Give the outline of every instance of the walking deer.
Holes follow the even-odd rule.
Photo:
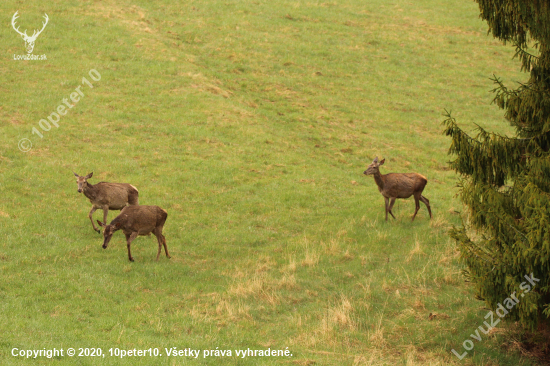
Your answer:
[[[391,173],[383,175],[379,173],[379,166],[384,164],[385,160],[378,161],[378,156],[373,161],[364,172],[365,175],[373,175],[379,191],[384,196],[385,202],[385,210],[386,222],[388,218],[388,212],[395,219],[392,210],[394,203],[397,198],[408,198],[414,194],[416,209],[412,219],[413,222],[420,207],[419,200],[426,204],[431,220],[432,216],[429,200],[421,195],[427,183],[427,179],[419,173]]]
[[[87,182],[93,175],[93,172],[83,177],[73,172],[77,178],[78,192],[83,194],[89,199],[93,206],[88,215],[92,224],[94,230],[100,233],[100,230],[95,225],[93,221],[93,213],[98,209],[103,209],[103,223],[107,222],[108,210],[121,210],[128,205],[138,205],[138,192],[137,188],[130,184],[124,183],[116,183],[100,182],[94,185]]]
[[[158,261],[161,251],[163,245],[166,256],[170,258],[167,247],[166,240],[162,233],[163,227],[167,218],[167,212],[158,206],[148,206],[142,205],[140,206],[126,206],[120,213],[108,226],[97,220],[98,224],[104,228],[104,238],[103,249],[106,249],[112,237],[113,233],[118,230],[122,230],[126,237],[128,254],[128,258],[132,262],[134,261],[130,249],[132,241],[139,235],[146,235],[153,233],[156,237],[158,241],[158,251],[156,259]]]

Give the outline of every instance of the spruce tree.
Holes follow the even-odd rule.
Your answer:
[[[453,155],[452,168],[460,174],[460,197],[466,208],[466,214],[462,226],[450,229],[450,236],[456,240],[467,268],[464,273],[476,288],[477,297],[494,309],[514,292],[519,300],[506,317],[532,329],[547,323],[550,316],[550,279],[548,275],[550,267],[550,16],[550,2],[546,0],[475,0],[479,5],[482,19],[486,21],[493,36],[516,47],[516,55],[527,78],[514,89],[506,87],[498,77],[494,76],[494,103],[505,111],[505,118],[516,130],[512,138],[486,131],[478,126],[476,136],[470,136],[459,128],[454,118],[448,113],[445,122],[445,135],[452,137],[449,153]],[[540,280],[526,292],[527,275]]]

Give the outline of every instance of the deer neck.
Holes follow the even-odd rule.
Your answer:
[[[373,174],[373,175],[375,182],[381,191],[382,190],[384,189],[384,179],[383,174],[382,176],[378,170],[377,172]]]
[[[120,222],[121,226],[119,228],[115,228],[114,227],[113,232],[123,229],[126,224],[127,220],[127,216],[126,215],[122,217],[121,216],[117,216],[116,218],[111,221],[109,225],[114,226],[118,223]]]
[[[96,198],[97,194],[97,189],[95,189],[95,187],[87,182],[83,185],[83,192],[85,196],[91,200],[93,200]]]

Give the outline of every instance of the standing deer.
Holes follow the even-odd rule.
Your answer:
[[[167,212],[158,206],[148,206],[142,205],[140,206],[127,206],[120,213],[108,226],[97,220],[98,224],[104,228],[104,242],[102,246],[105,250],[110,241],[114,232],[118,230],[122,230],[126,237],[128,254],[128,258],[132,263],[134,260],[130,252],[131,242],[139,235],[147,235],[152,232],[156,237],[158,241],[158,251],[156,259],[158,261],[161,251],[163,245],[166,256],[170,258],[167,248],[166,240],[162,233],[163,227],[167,218]]]
[[[388,220],[388,211],[395,220],[395,217],[392,212],[393,205],[397,198],[408,198],[414,194],[416,209],[412,219],[413,222],[420,207],[419,201],[422,201],[427,207],[431,220],[432,214],[428,199],[421,195],[427,183],[427,179],[419,173],[391,173],[383,175],[379,173],[379,166],[384,164],[385,158],[379,162],[377,156],[364,173],[366,175],[373,175],[380,193],[384,196],[385,202],[385,216]],[[390,198],[391,202],[389,203]]]
[[[116,183],[100,182],[94,185],[90,184],[86,181],[93,176],[93,172],[84,177],[73,172],[77,178],[78,190],[79,193],[83,193],[89,199],[93,206],[89,213],[89,217],[94,230],[100,233],[100,231],[94,224],[92,214],[98,209],[103,209],[103,222],[106,223],[108,212],[110,210],[121,210],[128,205],[138,205],[138,192],[137,188],[130,184],[124,183]]]
[[[18,26],[16,29],[16,20],[18,17],[18,11],[12,16],[12,21],[11,23],[14,30],[22,37],[25,42],[25,46],[28,54],[32,53],[37,37],[39,36],[46,26],[49,20],[47,13],[44,17],[45,21],[40,31],[34,30],[33,35],[28,37],[26,30],[24,32],[20,32]]]

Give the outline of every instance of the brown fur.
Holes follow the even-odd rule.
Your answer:
[[[156,260],[158,261],[161,251],[163,245],[167,257],[170,258],[167,248],[166,239],[162,233],[163,227],[167,218],[167,212],[158,206],[143,206],[126,206],[121,212],[109,225],[105,225],[98,220],[98,224],[104,228],[104,242],[102,246],[105,250],[114,232],[118,230],[122,230],[126,236],[128,253],[128,257],[130,261],[134,261],[130,250],[131,242],[139,235],[147,235],[152,233],[157,237],[158,243],[158,251]]]
[[[93,221],[93,213],[98,209],[103,209],[103,223],[106,223],[108,212],[110,210],[121,210],[128,205],[138,205],[138,192],[137,188],[130,184],[124,183],[116,183],[100,182],[94,185],[89,184],[86,180],[93,176],[93,172],[84,177],[74,174],[77,178],[78,190],[79,193],[83,193],[89,199],[93,206],[88,215],[92,224],[94,230],[100,233],[100,230],[95,225]]]
[[[411,221],[413,221],[420,207],[419,201],[422,201],[427,207],[431,220],[432,214],[428,199],[421,195],[427,183],[427,179],[423,175],[416,173],[390,173],[383,175],[379,173],[379,166],[384,164],[385,159],[379,162],[377,156],[364,173],[366,175],[373,175],[379,191],[385,198],[385,204],[386,222],[388,218],[388,212],[395,219],[392,210],[394,203],[397,198],[408,198],[414,194],[416,209]]]

